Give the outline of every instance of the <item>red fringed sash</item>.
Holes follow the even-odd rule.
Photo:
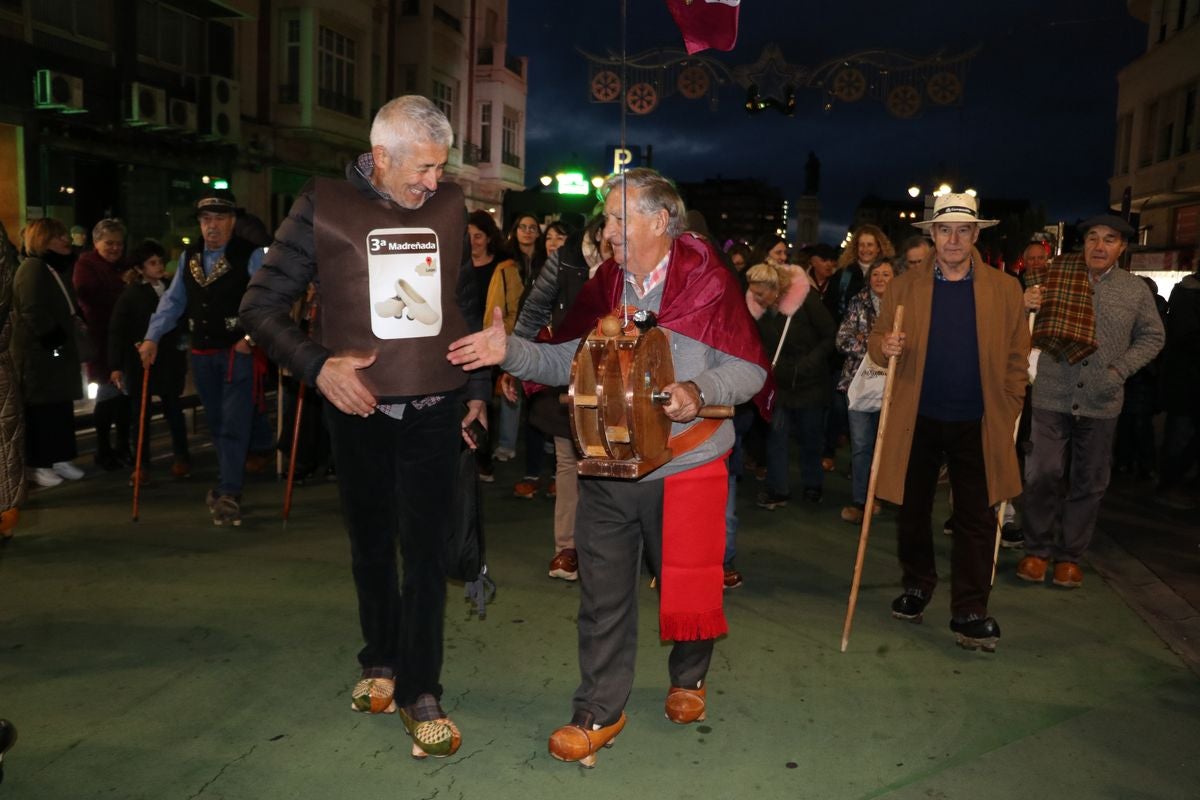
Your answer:
[[[728,490],[727,458],[723,456],[710,462],[663,479],[662,566],[660,580],[660,636],[661,640],[690,641],[714,638],[727,632],[728,627],[723,610],[723,561],[725,545],[725,512]]]

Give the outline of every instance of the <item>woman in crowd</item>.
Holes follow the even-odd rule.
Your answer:
[[[760,237],[752,248],[748,264],[753,265],[764,263],[772,265],[784,265],[789,263],[789,249],[785,239],[774,234]]]
[[[506,331],[511,334],[524,298],[546,260],[546,249],[537,218],[530,214],[521,214],[515,220],[509,232],[507,246],[513,260],[498,266],[489,286],[485,324],[490,324],[492,307],[502,307]],[[497,445],[493,455],[496,460],[506,461],[515,457],[522,405],[521,392],[504,391],[507,377],[502,375],[500,408],[495,430]],[[544,436],[536,429],[526,425],[526,452],[524,477],[514,488],[514,495],[526,499],[532,498],[537,490],[546,442]]]
[[[564,244],[565,244],[571,232],[570,227],[561,221],[555,221],[548,224],[544,233],[544,241],[546,254],[548,258]]]
[[[13,290],[13,310],[15,321],[12,350],[24,404],[26,427],[25,463],[32,471],[31,478],[38,486],[49,487],[60,484],[63,479],[78,480],[84,472],[72,463],[77,454],[74,419],[74,401],[83,398],[79,340],[86,335],[79,331],[80,320],[69,274],[73,259],[67,226],[55,218],[41,218],[30,222],[24,232],[25,259],[17,270]]]
[[[825,412],[831,395],[828,360],[833,351],[836,330],[826,310],[802,273],[766,264],[757,264],[748,271],[747,307],[755,318],[767,353],[772,355],[772,366],[777,392],[767,444],[767,490],[758,497],[758,505],[769,510],[786,505],[790,497],[788,477],[789,437],[797,437],[800,447],[800,468],[804,499],[811,503],[821,503],[823,488],[821,453]]]
[[[871,265],[867,277],[867,286],[851,299],[835,340],[836,348],[845,358],[836,390],[844,396],[867,353],[867,339],[874,325],[884,293],[894,276],[894,269],[891,261],[883,260]],[[864,513],[870,472],[880,412],[849,409],[848,413],[851,446],[852,504],[841,510],[841,519],[850,523],[861,523]]]
[[[96,435],[95,463],[107,471],[132,466],[130,447],[130,405],[128,397],[110,381],[110,376],[116,367],[108,361],[108,328],[115,304],[125,288],[124,275],[126,271],[125,250],[126,228],[118,219],[103,219],[94,226],[92,234],[94,249],[83,253],[75,263],[72,278],[81,314],[86,321],[96,357],[86,363],[88,380],[98,386],[94,407],[94,420]],[[116,429],[116,445],[109,436],[114,425]]]
[[[114,307],[108,332],[107,361],[113,367],[108,379],[129,397],[140,399],[144,377],[137,346],[147,329],[149,321],[169,283],[165,275],[166,252],[156,241],[146,239],[132,252],[132,267],[126,273],[127,286]],[[170,473],[175,477],[186,477],[191,474],[187,431],[180,398],[184,388],[187,369],[186,352],[180,348],[180,331],[183,326],[178,326],[159,341],[158,356],[151,370],[149,392],[160,399],[163,415],[170,433],[174,458]],[[141,431],[142,473],[141,482],[146,483],[149,460],[148,431]]]
[[[483,325],[490,325],[491,309],[488,303],[490,285],[498,265],[509,260],[506,254],[504,240],[498,226],[490,214],[483,210],[476,210],[469,214],[467,227],[472,263],[472,282],[477,295],[479,306],[484,312]],[[487,442],[482,442],[475,450],[481,481],[491,482],[495,479],[491,449]]]
[[[740,276],[744,276],[745,271],[753,262],[750,260],[752,256],[749,246],[741,242],[734,242],[728,248],[726,255],[731,265]]]
[[[25,490],[24,467],[24,422],[22,405],[19,400],[18,381],[10,346],[13,329],[13,283],[19,260],[17,249],[9,239],[2,222],[0,222],[0,540],[13,536],[19,517],[19,508],[24,500]]]

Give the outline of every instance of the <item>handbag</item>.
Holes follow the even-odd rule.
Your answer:
[[[848,406],[849,410],[864,412],[875,412],[881,409],[887,374],[886,369],[881,368],[874,364],[868,354],[864,356],[847,390]]]
[[[79,314],[76,306],[67,290],[61,277],[53,267],[46,265],[48,269],[58,284],[72,313],[72,323],[70,332],[75,344],[80,363],[95,361],[100,355],[99,351],[84,320]]]

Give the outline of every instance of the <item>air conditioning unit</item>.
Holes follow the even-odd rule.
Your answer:
[[[197,104],[176,98],[172,98],[168,100],[166,124],[168,128],[182,132],[193,133],[197,131],[198,123]]]
[[[64,114],[81,113],[86,112],[83,102],[83,79],[46,69],[36,71],[34,82],[34,107],[38,109],[57,110]]]
[[[133,81],[128,86],[126,97],[124,122],[128,125],[137,127],[146,126],[154,128],[162,128],[166,126],[167,114],[166,92],[162,89]]]
[[[199,132],[207,138],[236,142],[240,140],[240,90],[238,82],[219,76],[207,76],[201,80],[199,95]]]

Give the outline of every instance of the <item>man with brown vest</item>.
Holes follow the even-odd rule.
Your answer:
[[[475,419],[486,425],[485,403],[490,387],[486,373],[469,376],[447,363],[442,355],[451,341],[466,334],[482,316],[470,284],[463,194],[458,185],[440,182],[453,134],[445,116],[426,98],[409,94],[390,101],[378,111],[370,131],[371,150],[346,167],[346,179],[315,178],[302,192],[278,230],[263,267],[249,287],[241,307],[242,322],[274,359],[324,396],[345,521],[349,533],[364,647],[359,654],[361,676],[352,693],[352,709],[372,713],[398,712],[413,741],[414,758],[450,756],[461,744],[460,732],[439,705],[446,584],[442,553],[452,515],[460,438]],[[311,282],[317,284],[321,313],[310,340],[288,313]],[[405,563],[401,581],[395,553],[398,546]]]

